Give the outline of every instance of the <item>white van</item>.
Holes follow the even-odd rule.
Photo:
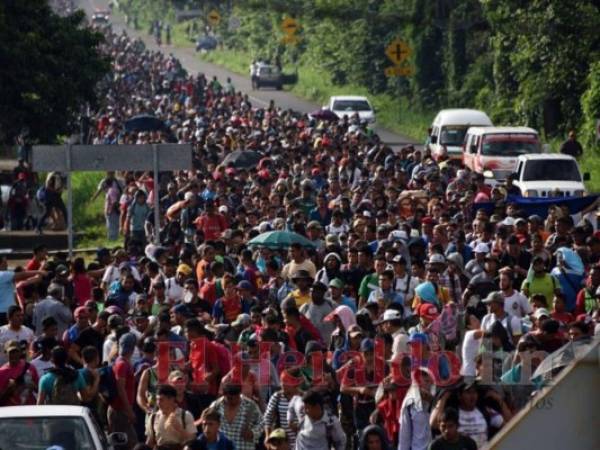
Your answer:
[[[467,132],[463,147],[463,164],[474,172],[483,174],[487,169],[493,172],[495,182],[503,182],[509,174],[515,172],[519,155],[542,153],[542,148],[537,131],[531,128],[523,127],[470,127]]]
[[[438,112],[433,122],[429,139],[429,144],[432,151],[432,157],[436,160],[447,151],[449,159],[462,160],[462,148],[467,130],[473,126],[493,126],[492,122],[485,112],[469,109],[446,109]]]

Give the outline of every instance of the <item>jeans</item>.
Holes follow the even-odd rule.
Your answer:
[[[105,216],[106,220],[107,235],[107,239],[111,241],[116,241],[119,237],[119,222],[120,216],[118,212],[112,212]]]

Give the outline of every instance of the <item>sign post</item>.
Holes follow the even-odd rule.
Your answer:
[[[160,224],[159,197],[158,193],[159,183],[159,171],[187,170],[192,168],[192,149],[191,144],[116,145],[75,145],[70,143],[62,146],[34,146],[32,156],[32,167],[34,171],[54,171],[66,173],[67,177],[67,224],[69,256],[72,256],[74,231],[73,226],[73,207],[72,172],[79,171],[112,171],[135,170],[152,171],[154,179],[154,241],[158,243]]]

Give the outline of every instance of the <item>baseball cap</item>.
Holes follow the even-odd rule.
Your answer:
[[[251,320],[250,316],[247,313],[243,313],[238,315],[236,319],[230,324],[234,327],[239,326],[246,326],[250,324]]]
[[[268,437],[267,442],[270,442],[278,440],[287,440],[287,436],[285,430],[281,428],[277,428],[270,433]]]
[[[333,288],[343,289],[344,285],[344,283],[341,279],[337,278],[333,278],[329,283],[329,287],[335,287]]]
[[[185,275],[186,276],[190,276],[192,273],[192,269],[189,265],[185,264],[180,264],[177,268],[177,273],[181,273]]]
[[[392,259],[392,263],[398,264],[407,265],[407,261],[405,257],[402,255],[397,255]]]
[[[55,273],[59,275],[64,275],[68,274],[68,270],[67,266],[61,264],[57,266],[55,270]]]
[[[190,191],[189,191],[184,194],[184,199],[185,201],[189,201],[193,199],[194,197],[194,193]]]
[[[249,281],[245,280],[241,280],[236,286],[236,289],[243,290],[247,290],[251,291],[252,289],[252,285]]]
[[[489,248],[487,244],[479,242],[475,247],[474,252],[477,253],[482,253],[486,254],[489,253]]]
[[[415,332],[413,332],[409,337],[408,343],[415,343],[428,344],[429,339],[428,338],[427,334],[423,333]]]
[[[359,325],[351,325],[348,330],[348,334],[350,337],[363,336],[364,336],[364,332],[363,331]]]
[[[382,319],[376,322],[377,325],[390,321],[397,320],[401,320],[402,318],[400,311],[393,309],[387,309],[389,310],[385,310]]]
[[[5,353],[8,354],[13,351],[21,351],[21,347],[17,341],[15,340],[10,340],[5,343],[4,348]]]
[[[176,305],[173,308],[173,312],[176,313],[189,317],[193,316],[193,314],[186,304],[182,304],[181,303]]]
[[[481,302],[486,303],[491,303],[493,302],[498,303],[504,305],[505,300],[503,295],[502,292],[498,291],[494,291],[489,293],[487,297]]]
[[[445,264],[446,262],[446,260],[444,256],[438,253],[433,253],[430,257],[428,261],[428,264]]]
[[[228,207],[225,205],[220,205],[218,209],[219,213],[226,214],[228,213]]]
[[[439,313],[435,305],[434,305],[430,303],[421,303],[423,304],[419,305],[418,312],[418,316],[429,320],[435,320],[439,315]]]
[[[534,312],[533,317],[537,320],[538,320],[542,317],[551,317],[551,315],[549,311],[545,308],[539,308]]]

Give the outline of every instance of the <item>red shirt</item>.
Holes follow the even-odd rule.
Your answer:
[[[228,226],[226,221],[224,217],[220,214],[216,214],[210,215],[204,214],[197,218],[194,222],[198,230],[202,231],[206,240],[216,240],[220,238],[222,232],[226,230]]]
[[[4,392],[6,389],[10,380],[15,380],[25,373],[25,361],[21,360],[14,368],[7,363],[0,367],[0,392]],[[24,402],[21,396],[22,389],[18,388],[10,398],[5,399],[1,406],[35,405],[37,401],[30,390]],[[32,385],[37,386],[39,382],[39,378],[35,367],[29,364],[27,371],[31,379],[29,380]]]
[[[74,297],[76,300],[78,306],[83,306],[88,299],[89,301],[92,297],[92,283],[89,277],[85,274],[77,274],[73,276],[72,282],[74,289]]]
[[[125,389],[128,401],[130,405],[133,405],[135,400],[135,379],[133,367],[129,361],[119,356],[113,366],[113,370],[117,384],[121,379],[125,379]],[[115,410],[124,411],[126,406],[122,404],[121,398],[117,396],[111,403],[111,405]]]
[[[35,271],[40,269],[41,267],[41,262],[34,258],[33,258],[29,260],[26,265],[25,268],[26,271]]]

